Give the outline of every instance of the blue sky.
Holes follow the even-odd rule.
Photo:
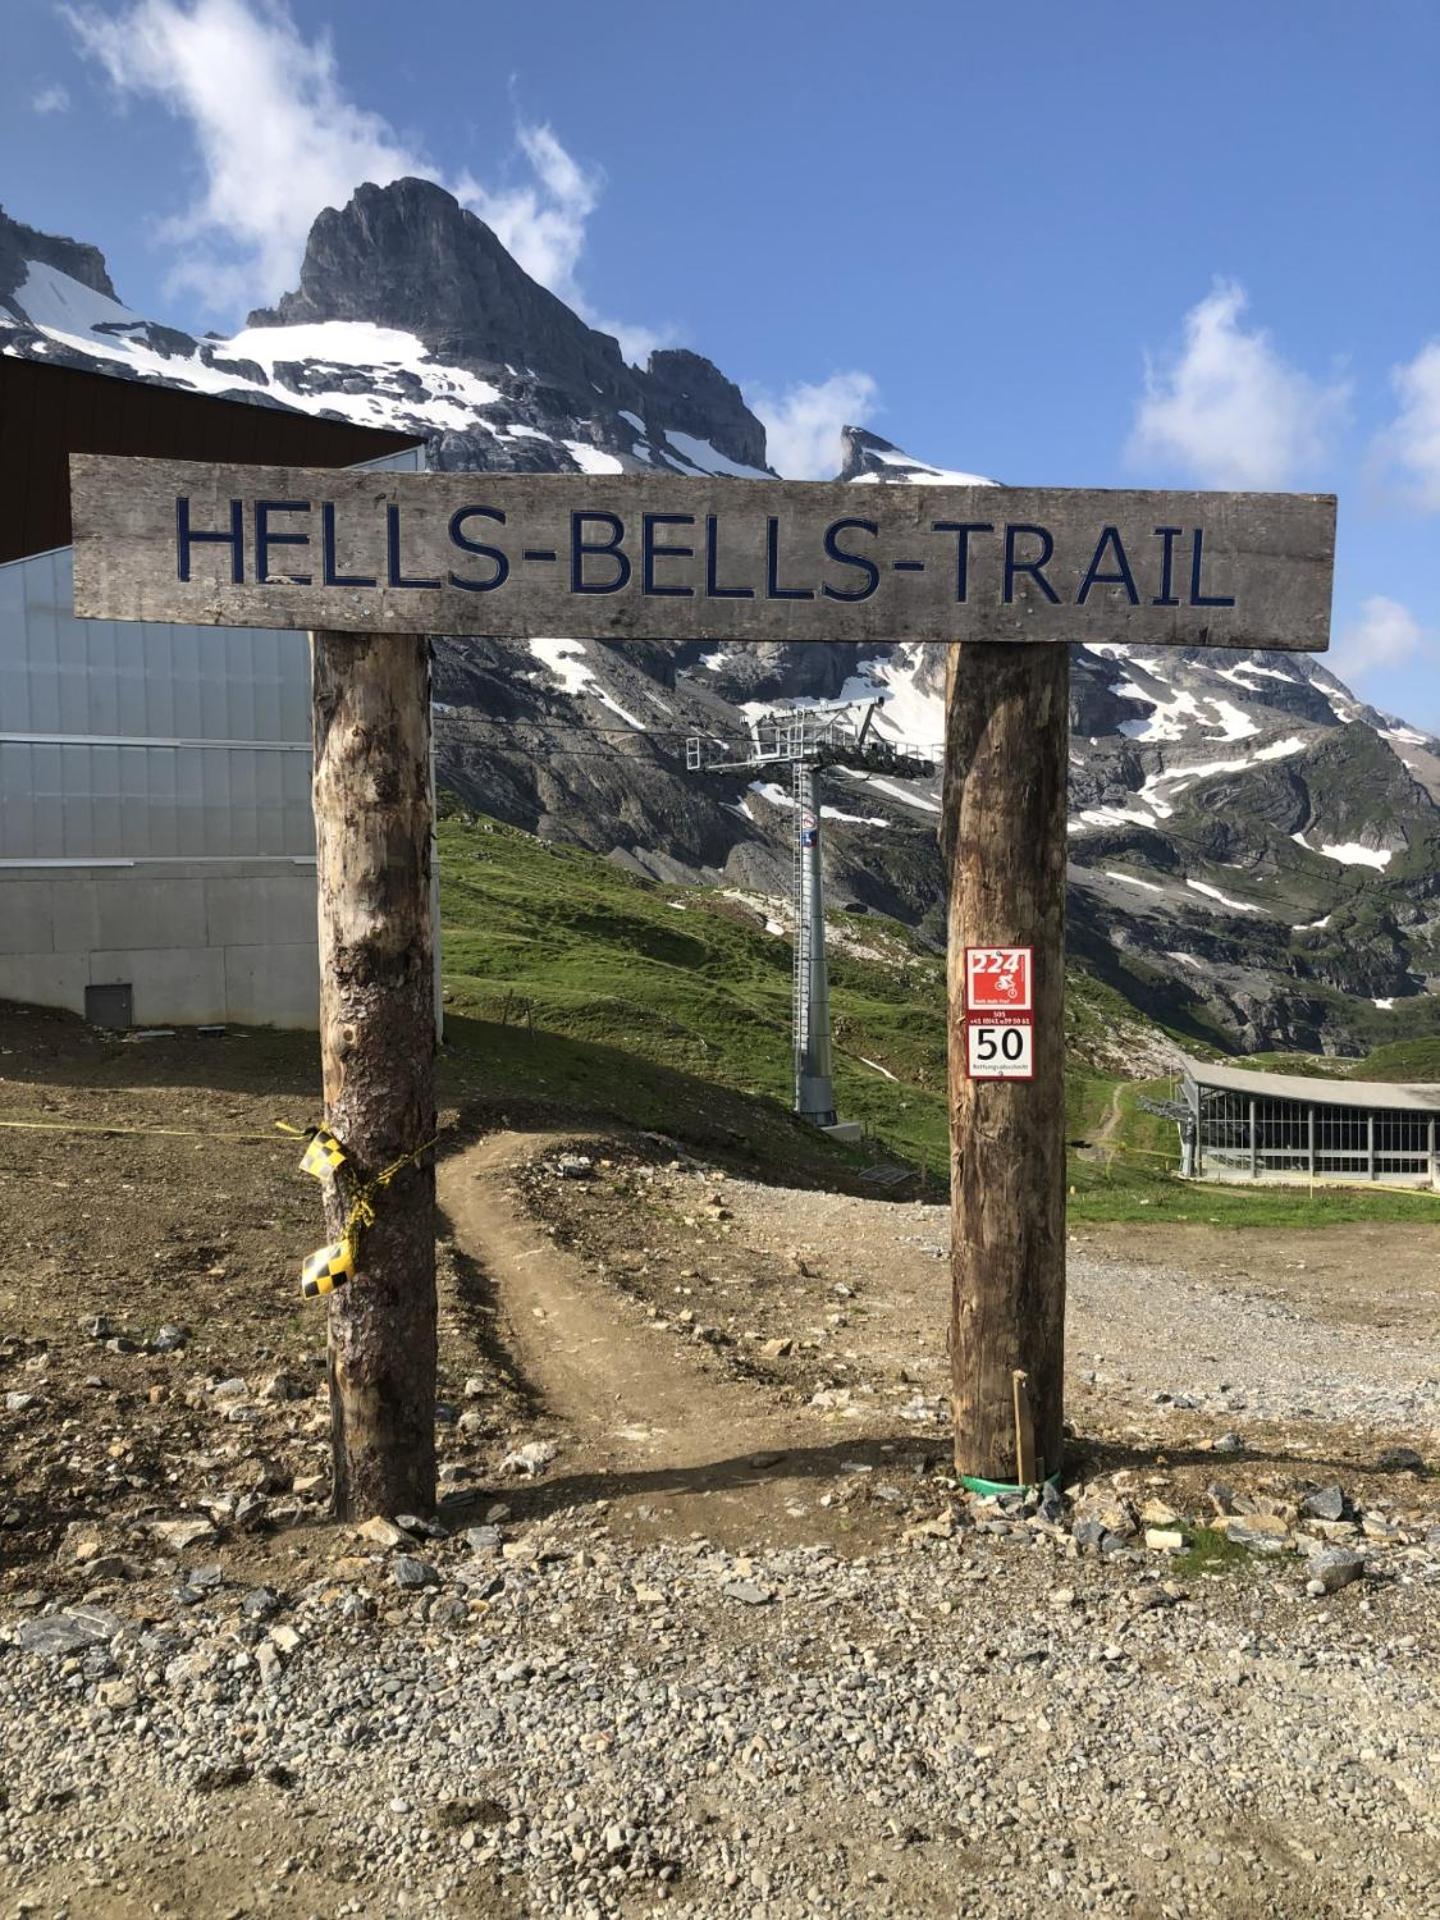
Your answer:
[[[189,327],[227,329],[292,282],[308,219],[363,178],[422,170],[462,193],[539,277],[640,351],[648,340],[680,340],[709,354],[768,416],[777,465],[798,475],[831,471],[840,420],[858,418],[922,458],[1024,484],[1279,486],[1341,494],[1335,664],[1369,700],[1440,730],[1440,114],[1440,9],[1428,0],[1213,0],[1186,10],[1123,0],[1034,0],[1026,7],[927,0],[881,9],[847,0],[727,0],[723,7],[654,0],[413,0],[405,7],[368,0],[6,0],[6,59],[0,81],[0,200],[17,217],[99,243],[128,305]]]

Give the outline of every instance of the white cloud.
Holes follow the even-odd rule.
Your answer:
[[[213,311],[229,311],[254,301],[269,301],[294,284],[310,225],[322,207],[345,205],[358,185],[415,176],[437,181],[489,223],[526,272],[584,312],[575,277],[590,218],[603,188],[602,176],[576,162],[549,125],[517,121],[517,142],[529,176],[519,184],[492,188],[467,173],[451,181],[381,115],[360,106],[345,92],[329,35],[307,41],[281,0],[132,0],[115,13],[78,5],[64,10],[84,52],[99,63],[122,98],[153,98],[189,125],[199,148],[205,184],[193,206],[164,225],[164,237],[187,251],[171,281],[194,290]],[[629,343],[644,348],[659,338],[636,332]]]
[[[769,461],[783,477],[799,479],[834,479],[842,466],[841,430],[844,425],[862,425],[874,415],[878,404],[878,386],[870,374],[855,370],[835,374],[823,382],[796,385],[777,397],[755,388],[745,398],[766,427]]]
[[[1210,294],[1185,316],[1182,350],[1170,364],[1159,368],[1147,360],[1144,391],[1127,453],[1136,464],[1173,463],[1208,484],[1241,488],[1274,488],[1324,465],[1332,429],[1343,419],[1351,387],[1345,380],[1316,381],[1279,355],[1266,331],[1242,324],[1247,295],[1237,283],[1217,281]]]
[[[492,192],[479,183],[466,179],[463,198],[493,228],[500,240],[531,276],[567,300],[575,300],[574,273],[584,242],[586,221],[597,205],[603,185],[602,175],[583,169],[564,148],[550,127],[520,124],[517,131],[519,145],[534,175],[530,182]]]
[[[338,80],[334,51],[325,36],[308,43],[280,6],[251,7],[242,0],[140,0],[116,15],[73,9],[67,15],[84,51],[99,62],[121,96],[153,96],[190,125],[200,150],[206,184],[190,210],[166,223],[165,236],[182,246],[207,248],[180,267],[179,278],[223,307],[242,297],[272,298],[292,282],[310,224],[321,207],[344,205],[357,185],[368,180],[383,185],[410,173],[434,177],[434,169],[398,140],[383,120],[346,99]]]
[[[33,111],[38,115],[45,115],[68,112],[72,103],[69,91],[63,84],[53,83],[40,88],[34,95],[31,103]]]
[[[1404,665],[1423,649],[1426,637],[1418,621],[1403,604],[1383,595],[1374,595],[1361,602],[1358,619],[1344,629],[1325,664],[1341,678],[1353,680],[1374,670]]]
[[[1384,463],[1404,470],[1408,489],[1417,504],[1429,511],[1440,511],[1440,339],[1427,343],[1411,361],[1394,369],[1391,378],[1401,406],[1392,427],[1380,438],[1377,449]]]

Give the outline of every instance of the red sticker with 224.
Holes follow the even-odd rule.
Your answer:
[[[965,949],[965,1004],[968,1013],[991,1012],[1030,1012],[1033,1007],[1033,949],[1029,947],[992,947],[978,946]]]

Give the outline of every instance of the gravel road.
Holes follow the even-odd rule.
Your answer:
[[[1177,1601],[1142,1567],[1077,1558],[1069,1538],[1033,1529],[917,1536],[855,1559],[808,1547],[742,1559],[698,1541],[631,1547],[610,1539],[603,1514],[503,1529],[506,1544],[409,1546],[441,1583],[413,1597],[394,1586],[397,1554],[292,1571],[276,1617],[287,1652],[256,1664],[275,1629],[248,1615],[249,1590],[229,1587],[67,1656],[0,1654],[0,1710],[10,1743],[0,1841],[12,1910],[69,1916],[421,1914],[1033,1914],[1415,1917],[1440,1912],[1440,1717],[1434,1681],[1437,1552],[1391,1586],[1317,1605],[1271,1575],[1212,1583]]]
[[[1191,1399],[1202,1412],[1270,1419],[1311,1416],[1387,1428],[1428,1430],[1440,1423],[1440,1266],[1426,1227],[1257,1233],[1115,1228],[1072,1237],[1068,1260],[1067,1351],[1073,1381],[1148,1400],[1157,1393]],[[949,1215],[945,1207],[890,1204],[835,1195],[797,1194],[744,1181],[727,1181],[725,1197],[746,1248],[793,1251],[873,1304],[880,1342],[910,1356],[931,1351],[947,1306]],[[852,1318],[847,1344],[865,1343]]]
[[[1434,1460],[1434,1258],[1423,1244],[1310,1236],[1084,1239],[1072,1245],[1071,1412],[1078,1430],[1063,1502],[972,1502],[945,1476],[942,1212],[752,1186],[638,1143],[590,1143],[591,1179],[544,1172],[555,1142],[499,1138],[450,1159],[441,1174],[456,1240],[443,1265],[442,1527],[324,1523],[324,1382],[316,1358],[257,1341],[254,1300],[231,1314],[222,1291],[190,1345],[112,1335],[49,1267],[8,1282],[38,1329],[0,1341],[6,1392],[0,1578],[0,1911],[76,1920],[451,1916],[938,1916],[1123,1915],[1142,1920],[1416,1920],[1440,1914],[1440,1505],[1435,1477],[1401,1441]],[[178,1201],[160,1181],[142,1189],[159,1246]],[[259,1173],[250,1199],[257,1238],[275,1203]]]

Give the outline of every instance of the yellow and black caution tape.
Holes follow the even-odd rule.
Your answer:
[[[338,1285],[344,1285],[354,1272],[356,1249],[352,1240],[346,1238],[325,1246],[310,1255],[303,1263],[301,1273],[301,1289],[303,1297],[314,1298],[330,1292]]]
[[[345,1162],[347,1157],[337,1137],[326,1128],[318,1127],[310,1131],[309,1143],[300,1164],[300,1170],[323,1181]]]
[[[362,1236],[376,1221],[375,1197],[405,1168],[415,1162],[437,1142],[438,1134],[388,1165],[352,1194],[340,1239],[316,1250],[302,1263],[301,1292],[305,1298],[318,1298],[347,1283],[355,1274]],[[339,1138],[328,1128],[296,1129],[279,1122],[275,1124],[284,1132],[304,1135],[309,1140],[299,1168],[324,1183],[340,1181],[339,1168],[348,1165],[348,1156]]]

